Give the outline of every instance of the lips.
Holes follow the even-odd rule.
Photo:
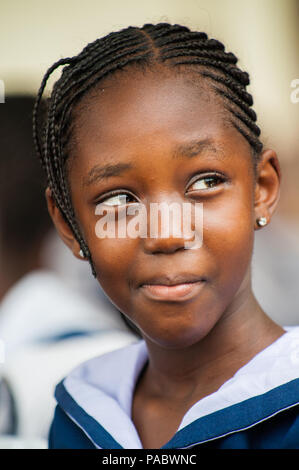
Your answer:
[[[188,273],[181,273],[173,275],[168,274],[152,276],[140,283],[139,287],[142,293],[149,299],[157,301],[164,301],[183,302],[191,299],[198,295],[202,289],[205,283],[205,279],[201,276]]]
[[[138,287],[142,287],[144,285],[150,285],[171,286],[175,286],[179,284],[186,284],[193,283],[206,280],[201,276],[197,275],[188,273],[180,273],[182,274],[169,275],[171,274],[165,275],[158,275],[150,277],[140,283]]]

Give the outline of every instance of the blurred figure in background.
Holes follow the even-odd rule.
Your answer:
[[[29,96],[6,97],[6,103],[0,107],[0,225],[0,258],[1,262],[0,281],[0,301],[9,289],[27,273],[42,266],[41,257],[41,247],[46,234],[53,228],[42,195],[42,190],[44,186],[44,178],[33,154],[33,150],[31,134],[31,117],[33,102],[33,98]]]
[[[10,96],[0,106],[0,338],[4,346],[5,361],[0,366],[0,433],[19,436],[20,447],[26,447],[29,438],[40,439],[42,444],[46,440],[54,405],[53,392],[54,385],[73,367],[83,360],[134,341],[136,337],[121,318],[118,311],[99,292],[90,302],[67,283],[59,269],[55,270],[57,253],[53,253],[53,241],[57,237],[47,210],[44,194],[45,184],[40,163],[34,154],[32,138],[32,113],[34,98],[30,96]],[[57,256],[68,250],[61,246]],[[36,440],[34,446],[39,446]]]
[[[265,230],[258,233],[255,240],[255,244],[253,256],[252,273],[253,289],[256,297],[272,319],[283,326],[299,325],[299,228],[295,221],[288,221],[280,217],[274,218],[269,226]]]

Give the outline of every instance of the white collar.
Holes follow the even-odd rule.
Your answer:
[[[144,340],[138,342],[87,361],[76,368],[58,385],[64,387],[65,393],[56,392],[57,401],[72,419],[89,435],[78,417],[79,413],[71,415],[75,404],[95,420],[122,448],[143,448],[140,439],[131,418],[131,408],[134,390],[137,378],[149,358]],[[284,328],[287,332],[277,340],[258,354],[239,370],[214,393],[203,398],[190,408],[184,416],[179,427],[178,432],[199,418],[265,393],[299,377],[299,327]],[[72,407],[68,407],[68,396],[72,402]],[[94,443],[100,448],[100,443]]]

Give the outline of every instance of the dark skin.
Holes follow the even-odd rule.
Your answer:
[[[88,98],[77,113],[75,143],[68,167],[71,195],[78,222],[91,253],[99,282],[110,299],[140,330],[148,348],[149,360],[141,374],[135,388],[132,406],[132,418],[144,448],[159,448],[171,439],[188,409],[200,399],[214,392],[238,370],[258,353],[284,334],[284,330],[267,316],[254,297],[251,285],[251,260],[254,242],[254,232],[259,229],[255,220],[263,215],[269,222],[279,200],[280,168],[276,153],[269,149],[263,151],[255,178],[250,147],[244,136],[227,123],[219,100],[204,87],[195,86],[187,75],[136,73],[127,72],[118,77],[112,77],[101,85],[101,91]],[[184,238],[111,238],[99,239],[95,233],[95,225],[98,219],[94,212],[99,198],[111,201],[110,190],[129,193],[132,197],[127,204],[138,201],[148,205],[152,202],[203,202],[204,215],[202,248],[193,250],[184,250]],[[195,273],[205,277],[204,285],[196,296],[184,302],[152,300],[145,296],[138,283],[156,274],[177,273]],[[51,190],[46,190],[49,211],[60,236],[78,258],[80,247],[51,197]],[[86,184],[87,176],[96,165],[133,162],[134,167],[119,175]],[[214,187],[206,187],[204,176],[212,172],[225,174],[225,181],[216,181]],[[178,149],[173,157],[175,148],[194,141],[202,142],[189,157]]]

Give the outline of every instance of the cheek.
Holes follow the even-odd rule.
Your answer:
[[[99,215],[95,211],[94,215],[89,213],[85,214],[85,220],[83,220],[85,237],[90,250],[95,268],[98,275],[97,276],[100,283],[111,284],[118,283],[121,279],[125,280],[130,264],[130,260],[134,258],[134,253],[136,249],[136,239],[126,237],[118,236],[118,228],[117,217],[112,210],[109,214]]]
[[[89,245],[91,250],[93,260],[97,274],[97,278],[101,286],[112,302],[121,310],[130,308],[130,274],[133,270],[134,262],[138,248],[138,240],[126,238],[124,239],[110,238],[102,239],[94,238]]]
[[[215,279],[218,280],[220,289],[231,293],[237,289],[245,275],[251,260],[254,238],[253,213],[253,207],[248,190],[236,197],[229,197],[219,205],[211,206],[204,209],[204,223],[203,242],[206,248],[212,257],[215,268]]]

